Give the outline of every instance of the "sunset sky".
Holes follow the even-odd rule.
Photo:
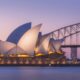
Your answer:
[[[80,0],[0,0],[0,40],[6,40],[6,39],[12,31],[20,25],[21,25],[28,22],[32,22],[32,26],[42,23],[43,25],[41,29],[41,30],[43,33],[47,33],[59,28],[62,27],[72,24],[80,22]]]
[[[43,25],[41,30],[43,33],[47,33],[54,30],[67,25],[73,24],[79,22],[80,22],[80,0],[0,0],[0,39],[2,40],[6,40],[6,39],[11,32],[20,25],[25,23],[28,22],[32,22],[32,24],[33,26],[37,24],[42,23]]]

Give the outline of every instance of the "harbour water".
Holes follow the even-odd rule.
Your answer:
[[[0,80],[80,80],[80,68],[78,67],[0,67]]]

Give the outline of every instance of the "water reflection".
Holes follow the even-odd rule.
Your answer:
[[[20,72],[19,72],[18,68],[13,67],[15,68],[11,67],[0,67],[0,80],[18,80],[20,78],[17,76],[20,76]]]
[[[0,67],[0,80],[80,80],[80,68],[78,67]]]
[[[27,68],[27,71],[26,68],[23,68],[22,73],[22,79],[35,80],[79,80],[80,78],[80,69],[78,68],[65,68],[55,67],[57,68],[48,67],[42,68],[44,67],[40,68],[33,68],[29,67],[31,68]],[[26,74],[25,75],[25,73],[26,73]]]

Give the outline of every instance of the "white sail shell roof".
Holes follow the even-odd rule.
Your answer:
[[[53,46],[53,43],[49,42],[49,47],[48,48],[49,52],[55,52],[55,50]]]
[[[38,47],[38,52],[48,53],[46,52],[48,52],[49,40],[50,40],[49,35],[45,35],[43,36],[42,37],[40,43]]]
[[[24,50],[30,55],[33,55],[36,44],[37,43],[38,35],[40,31],[41,25],[43,24],[40,24],[38,25],[34,27],[33,27],[24,34],[21,38],[18,43],[18,46],[22,48]]]
[[[15,46],[15,47],[8,51],[7,53],[10,54],[15,54],[26,53],[25,51],[18,46]]]
[[[6,53],[11,49],[16,46],[14,43],[4,41],[0,41],[0,53],[6,54],[4,53]]]
[[[62,43],[64,40],[65,39],[61,39],[55,40],[52,38],[50,38],[50,35],[44,35],[44,37],[43,35],[39,46],[38,47],[38,52],[41,52],[46,53],[50,51],[55,52],[55,51],[59,51]]]
[[[65,39],[61,39],[55,40],[53,39],[52,43],[53,41],[53,46],[57,52],[58,51],[59,51],[61,47],[61,45],[64,40]]]

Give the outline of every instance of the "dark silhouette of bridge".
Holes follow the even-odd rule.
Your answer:
[[[51,37],[49,38],[59,39],[63,39],[64,37],[64,42],[63,42],[61,47],[64,48],[70,48],[71,50],[71,57],[72,59],[76,59],[77,57],[77,48],[79,48],[80,46],[80,41],[79,43],[80,39],[79,41],[80,37],[80,23],[75,23],[77,24],[74,24],[67,26],[61,28],[56,30],[49,33],[47,34]]]

